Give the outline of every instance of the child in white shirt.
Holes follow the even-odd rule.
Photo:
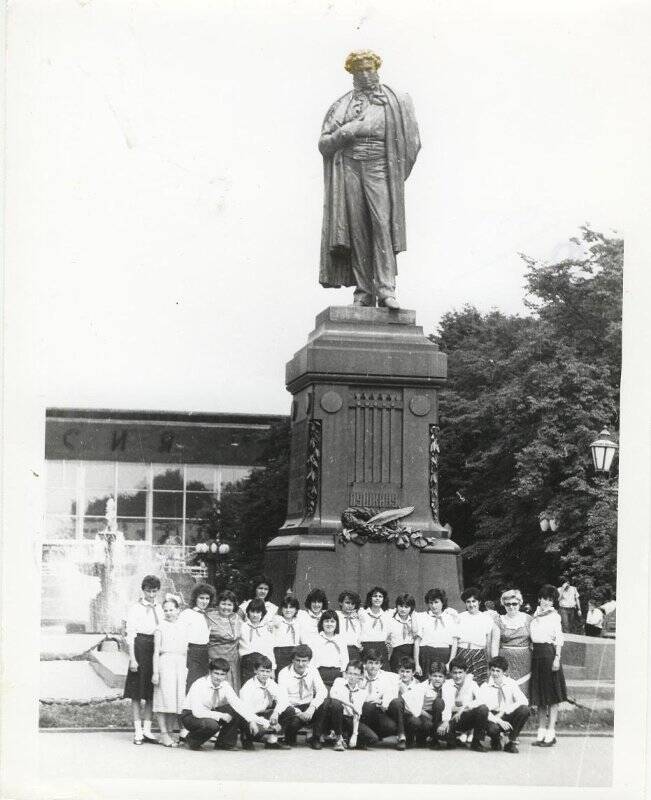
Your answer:
[[[254,664],[257,658],[261,655],[268,657],[275,669],[274,648],[273,637],[267,622],[263,621],[265,613],[265,606],[262,600],[254,599],[249,602],[246,612],[246,619],[241,625],[238,645],[240,661],[241,686],[253,676],[255,671]]]

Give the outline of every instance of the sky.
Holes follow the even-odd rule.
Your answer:
[[[321,309],[352,302],[352,289],[326,290],[318,285],[323,163],[316,144],[328,105],[351,87],[342,63],[349,50],[370,47],[382,56],[381,80],[413,96],[423,145],[406,189],[408,250],[398,256],[398,298],[429,334],[444,313],[470,303],[485,311],[524,312],[522,253],[551,262],[571,253],[569,241],[586,222],[601,231],[624,233],[631,132],[629,109],[638,59],[638,4],[598,2],[544,3],[412,2],[215,2],[56,0],[46,3],[23,0],[10,4],[7,34],[7,253],[10,287],[20,313],[7,316],[7,335],[26,335],[34,347],[34,382],[41,406],[287,413],[291,400],[284,387],[284,364],[303,346]]]

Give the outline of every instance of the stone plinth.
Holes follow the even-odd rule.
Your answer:
[[[419,595],[434,585],[446,589],[454,602],[460,591],[459,549],[438,520],[438,389],[444,384],[447,373],[446,358],[415,323],[415,311],[346,306],[327,308],[317,316],[314,330],[286,368],[286,386],[293,396],[288,512],[286,522],[267,548],[266,569],[280,592],[291,587],[301,600],[312,587],[321,586],[331,597],[345,587],[365,593],[375,583],[385,586],[394,600],[396,592],[409,590]],[[423,550],[400,550],[388,543],[340,544],[341,512],[350,506],[384,509],[414,506],[414,512],[403,522],[427,536],[436,537],[436,543]]]

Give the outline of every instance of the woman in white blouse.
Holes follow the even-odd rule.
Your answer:
[[[567,700],[566,686],[561,664],[561,651],[564,641],[560,615],[553,606],[558,596],[554,586],[548,584],[542,586],[538,593],[538,607],[530,624],[530,635],[533,649],[529,690],[530,704],[538,707],[538,729],[537,740],[531,744],[544,747],[550,747],[556,743],[555,730],[558,713],[558,704]]]
[[[213,607],[215,599],[215,590],[210,584],[200,583],[193,587],[189,607],[183,610],[179,617],[179,623],[187,627],[188,637],[186,694],[196,679],[208,675],[208,647],[210,628],[210,622],[206,614],[208,608]]]

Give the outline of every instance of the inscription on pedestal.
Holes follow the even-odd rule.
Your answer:
[[[382,508],[396,508],[400,506],[400,499],[401,491],[399,486],[387,485],[354,485],[350,488],[349,497],[349,505],[353,507]]]

